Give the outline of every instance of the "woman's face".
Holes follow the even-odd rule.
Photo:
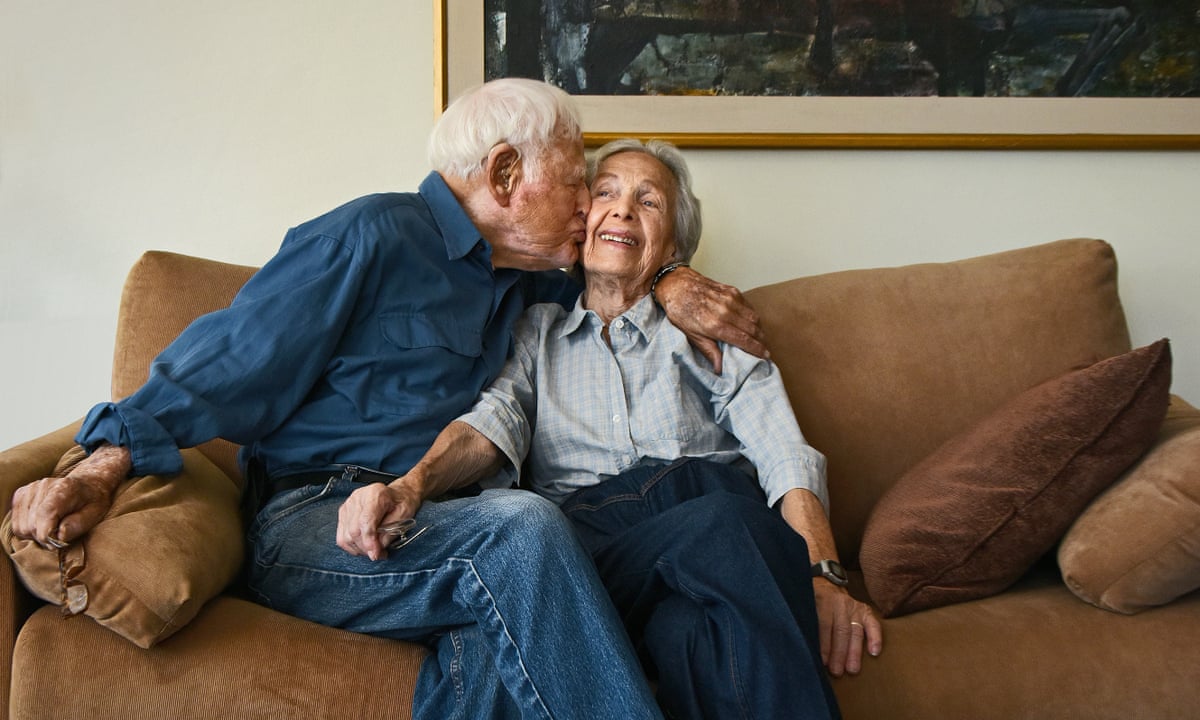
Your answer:
[[[599,276],[621,280],[628,288],[644,284],[646,293],[656,271],[672,258],[675,250],[674,229],[676,186],[674,177],[665,165],[652,156],[641,152],[627,151],[608,156],[601,164],[591,185],[591,207],[587,222],[588,234],[580,257],[587,277]]]

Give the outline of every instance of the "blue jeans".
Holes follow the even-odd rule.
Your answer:
[[[668,718],[799,718],[825,719],[841,717],[821,657],[808,551],[805,541],[768,506],[761,490],[751,478],[732,466],[685,458],[669,466],[638,468],[570,495],[562,506],[596,563],[602,578],[648,666],[659,683],[659,701]]]
[[[256,600],[279,611],[333,627],[426,644],[433,652],[421,667],[413,716],[427,720],[497,718],[662,718],[628,639],[587,554],[580,547],[569,524],[554,504],[525,491],[489,490],[476,497],[424,503],[416,517],[422,535],[377,563],[345,552],[334,543],[340,505],[359,484],[344,478],[332,478],[324,485],[311,485],[276,495],[259,513],[249,531],[248,588]]]

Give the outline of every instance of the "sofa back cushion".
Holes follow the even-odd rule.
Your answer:
[[[119,312],[112,375],[112,397],[114,401],[131,395],[146,381],[152,360],[188,325],[199,316],[228,306],[240,288],[258,268],[220,262],[163,251],[148,251],[130,269],[124,286]],[[232,478],[241,481],[236,458],[238,447],[224,440],[215,440],[200,446],[199,450]]]
[[[1117,264],[1112,248],[1101,240],[1066,240],[949,263],[847,271],[797,279],[758,288],[745,293],[760,314],[774,360],[779,366],[799,423],[809,442],[828,456],[831,519],[842,560],[855,566],[866,520],[879,497],[906,471],[953,436],[1033,385],[1129,350],[1130,339],[1117,288]]]

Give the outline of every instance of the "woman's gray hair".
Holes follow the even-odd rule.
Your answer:
[[[610,156],[624,152],[639,152],[653,157],[661,162],[673,176],[676,182],[675,213],[675,258],[688,263],[698,248],[702,230],[700,202],[692,190],[692,178],[684,156],[673,144],[659,140],[651,140],[644,143],[637,139],[627,138],[607,143],[596,151],[589,162],[588,173],[589,186],[594,179],[602,162]]]
[[[428,156],[431,167],[443,175],[467,179],[481,171],[492,148],[503,141],[512,145],[524,160],[526,174],[535,181],[539,176],[545,149],[560,140],[581,138],[581,122],[574,102],[564,90],[540,81],[518,78],[504,78],[491,81],[467,91],[448,106],[434,128],[428,144]]]

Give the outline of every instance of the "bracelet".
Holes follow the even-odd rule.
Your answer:
[[[652,281],[650,292],[651,296],[657,301],[655,294],[655,290],[657,285],[662,278],[668,274],[681,267],[690,267],[689,263],[682,261],[676,261],[668,264],[659,269]]]

